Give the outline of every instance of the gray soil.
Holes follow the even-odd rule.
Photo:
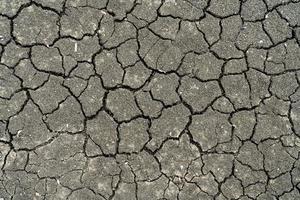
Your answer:
[[[0,0],[0,200],[231,200],[300,200],[300,0]]]

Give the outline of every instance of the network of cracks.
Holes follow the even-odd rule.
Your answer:
[[[300,88],[300,0],[43,0],[0,0],[0,199],[25,200],[51,199],[92,200],[224,200],[230,199],[249,200],[300,200]]]

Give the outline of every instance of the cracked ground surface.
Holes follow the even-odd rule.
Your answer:
[[[250,200],[300,200],[300,0],[0,0],[0,200],[27,200],[199,200],[225,200],[229,199]]]

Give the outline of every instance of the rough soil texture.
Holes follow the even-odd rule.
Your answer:
[[[300,200],[300,0],[0,0],[0,200],[9,200],[211,200]]]

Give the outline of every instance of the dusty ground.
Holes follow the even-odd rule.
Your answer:
[[[0,199],[27,200],[51,199],[90,200],[224,200],[228,199],[250,200],[295,200],[300,199],[300,88],[300,0],[295,0],[0,0]]]

